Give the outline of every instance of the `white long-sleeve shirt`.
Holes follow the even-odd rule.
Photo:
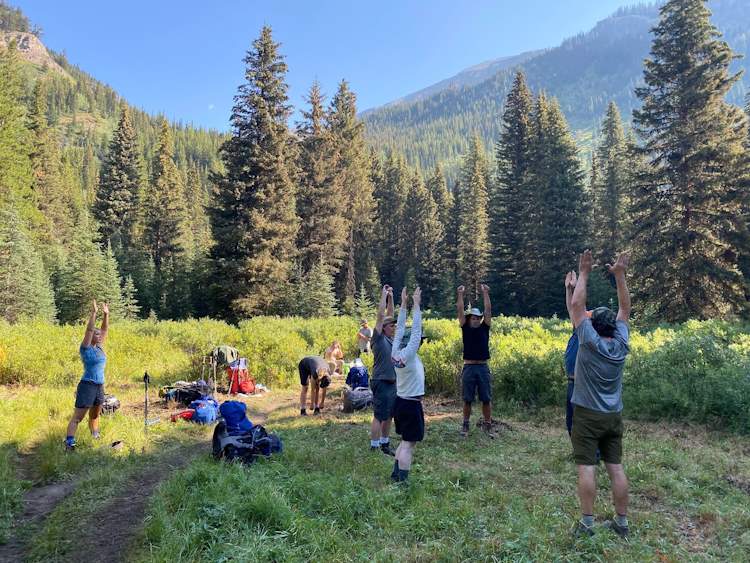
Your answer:
[[[419,307],[414,307],[412,329],[409,341],[405,348],[400,349],[405,330],[407,313],[406,308],[402,303],[399,313],[395,335],[392,347],[392,358],[397,378],[397,396],[406,399],[424,396],[425,382],[425,376],[423,364],[417,353],[421,342],[422,329],[421,322],[421,311]]]

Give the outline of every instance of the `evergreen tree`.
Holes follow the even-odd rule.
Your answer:
[[[490,257],[488,202],[488,194],[487,190],[489,171],[481,140],[476,134],[472,140],[469,153],[465,156],[461,172],[461,190],[459,205],[456,256],[458,283],[467,287],[469,296],[474,295],[474,299],[478,299],[480,292],[479,286],[487,280]]]
[[[499,305],[500,310],[516,313],[524,311],[526,298],[525,287],[531,272],[526,263],[519,261],[519,249],[528,248],[531,224],[529,219],[530,211],[529,177],[532,153],[532,95],[526,83],[524,75],[520,70],[516,75],[512,88],[508,95],[502,120],[502,132],[496,146],[497,174],[490,193],[490,222],[489,229],[490,241],[493,248],[490,279],[494,302]]]
[[[730,315],[746,308],[746,283],[737,264],[748,247],[747,225],[742,213],[747,207],[749,187],[747,161],[743,145],[748,131],[741,110],[725,102],[725,96],[739,76],[729,74],[729,65],[736,57],[709,20],[710,13],[702,0],[670,0],[660,9],[661,19],[655,28],[650,58],[645,61],[644,86],[636,89],[643,107],[634,113],[634,123],[644,143],[643,152],[651,166],[636,179],[632,210],[633,232],[633,269],[638,272],[636,290],[654,317],[670,321]]]
[[[367,319],[371,317],[375,314],[375,306],[373,301],[369,296],[368,291],[364,283],[361,283],[355,299],[354,309],[356,317]]]
[[[595,256],[601,264],[612,263],[625,247],[629,230],[626,211],[628,206],[627,199],[631,181],[630,172],[632,161],[628,144],[623,128],[619,111],[615,103],[611,102],[601,128],[601,140],[596,150],[596,176],[592,177],[591,189],[594,207],[592,215],[593,245]]]
[[[216,299],[220,315],[227,316],[261,313],[271,308],[279,290],[286,282],[295,253],[295,240],[298,227],[295,188],[289,168],[292,149],[287,123],[290,111],[285,80],[287,66],[278,50],[278,44],[273,41],[270,27],[265,26],[245,58],[247,80],[239,89],[231,115],[232,137],[222,145],[221,154],[225,172],[214,174],[214,196],[209,212],[215,245],[212,250]]]
[[[330,272],[338,272],[344,259],[348,242],[348,222],[345,216],[345,198],[342,186],[343,179],[337,170],[338,158],[332,135],[325,122],[324,98],[316,81],[311,88],[307,100],[311,108],[301,113],[305,120],[298,125],[297,132],[300,142],[298,213],[300,221],[297,243],[300,252],[299,259],[303,269],[308,270],[322,261]]]
[[[334,280],[326,264],[321,261],[314,265],[310,271],[305,275],[303,310],[301,312],[304,316],[323,317],[334,315],[336,314],[336,299],[334,289]]]
[[[447,183],[441,166],[437,164],[432,174],[428,179],[426,185],[435,203],[442,234],[440,238],[433,241],[439,255],[442,268],[442,273],[438,282],[438,288],[432,299],[432,308],[444,313],[452,314],[454,308],[453,303],[455,296],[455,278],[453,267],[455,260],[455,239],[450,232],[454,225],[454,197],[447,187]]]
[[[534,251],[534,261],[525,265],[534,267],[528,281],[528,302],[531,313],[546,316],[556,313],[561,315],[565,313],[565,303],[560,288],[560,274],[573,268],[582,244],[588,241],[588,227],[587,220],[589,209],[584,186],[584,175],[575,144],[564,117],[555,98],[547,99],[540,96],[541,100],[537,105],[530,177],[532,198],[532,210],[529,215],[532,222],[531,241],[528,252]]]
[[[141,158],[129,108],[123,103],[120,109],[120,118],[102,167],[93,207],[93,213],[104,241],[110,240],[119,256],[130,250],[133,238],[133,232],[139,206],[139,195],[141,191]]]
[[[162,119],[158,142],[152,168],[152,175],[143,204],[143,240],[145,248],[154,265],[154,276],[157,314],[162,318],[170,316],[166,310],[167,288],[174,277],[166,273],[163,266],[168,262],[173,274],[179,272],[180,277],[186,274],[180,262],[184,250],[181,243],[185,226],[186,215],[184,190],[179,173],[173,159],[174,149],[171,132],[166,119]]]
[[[137,292],[135,285],[131,276],[127,276],[122,291],[123,318],[130,320],[138,319],[141,307],[138,305],[137,296],[136,298]]]
[[[11,208],[0,209],[0,318],[11,323],[26,319],[38,319],[53,322],[56,313],[52,289],[46,272],[32,242],[24,231],[23,223],[17,212]]]
[[[390,154],[384,164],[380,180],[375,187],[375,200],[377,204],[376,222],[371,242],[377,253],[378,270],[382,281],[397,288],[403,285],[408,265],[406,261],[408,255],[404,244],[405,238],[405,208],[410,186],[410,174],[403,157]]]

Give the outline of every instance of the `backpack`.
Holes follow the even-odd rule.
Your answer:
[[[259,457],[270,457],[271,454],[281,452],[283,448],[282,440],[276,435],[268,433],[263,426],[258,425],[241,435],[230,435],[224,421],[220,421],[215,427],[212,440],[212,449],[214,458],[218,460],[223,459],[228,461],[237,460],[243,463],[251,464]]]
[[[190,420],[199,424],[208,424],[215,421],[217,418],[218,403],[212,398],[207,398],[201,399],[192,402],[189,407],[196,411]]]
[[[239,393],[250,394],[255,393],[255,380],[249,374],[247,367],[247,359],[241,358],[236,361],[231,363],[227,368],[227,373],[229,380],[229,394],[235,394]]]
[[[359,387],[351,390],[344,390],[343,397],[343,412],[349,413],[367,408],[373,404],[373,393],[368,387]]]
[[[101,406],[101,415],[107,415],[112,414],[120,408],[120,402],[115,396],[111,395],[105,395],[104,400]]]
[[[247,418],[246,413],[247,408],[245,404],[239,401],[225,401],[220,405],[219,410],[229,435],[242,435],[252,430],[253,426],[252,422]]]
[[[179,381],[172,385],[164,386],[159,389],[159,396],[163,398],[168,403],[169,401],[180,403],[186,406],[197,400],[209,398],[211,390],[207,383],[201,379],[195,382],[189,382]]]
[[[211,354],[216,361],[216,364],[221,367],[229,365],[236,361],[240,358],[239,353],[237,349],[227,345],[223,345],[214,349]]]

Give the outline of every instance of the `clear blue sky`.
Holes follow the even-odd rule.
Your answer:
[[[290,102],[299,107],[312,81],[318,79],[329,98],[341,78],[347,79],[358,96],[359,110],[381,105],[450,76],[467,67],[494,58],[559,44],[563,39],[587,30],[621,6],[637,3],[633,0],[374,0],[213,0],[127,0],[119,3],[102,0],[8,0],[44,29],[43,40],[50,48],[67,53],[69,61],[113,87],[131,103],[152,113],[163,112],[170,118],[225,131],[234,95],[243,78],[242,57],[265,23],[271,25],[289,67]]]

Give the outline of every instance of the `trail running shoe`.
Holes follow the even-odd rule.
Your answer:
[[[307,416],[307,414],[306,409],[300,409],[300,416]]]
[[[389,443],[385,443],[380,445],[380,450],[385,454],[389,456],[395,457],[395,451],[392,450]]]
[[[321,413],[321,411],[319,407],[316,407],[313,412],[314,415],[320,415]]]
[[[469,421],[464,421],[461,428],[460,435],[463,437],[467,437],[469,433]]]
[[[602,526],[612,531],[622,538],[627,540],[629,536],[629,527],[620,525],[613,519],[609,520],[606,520]]]
[[[593,527],[586,526],[582,521],[578,521],[572,532],[572,533],[575,538],[588,537],[592,537],[595,532]]]
[[[484,421],[482,424],[482,429],[483,431],[489,438],[494,439],[495,435],[492,429],[492,423],[490,422]]]

